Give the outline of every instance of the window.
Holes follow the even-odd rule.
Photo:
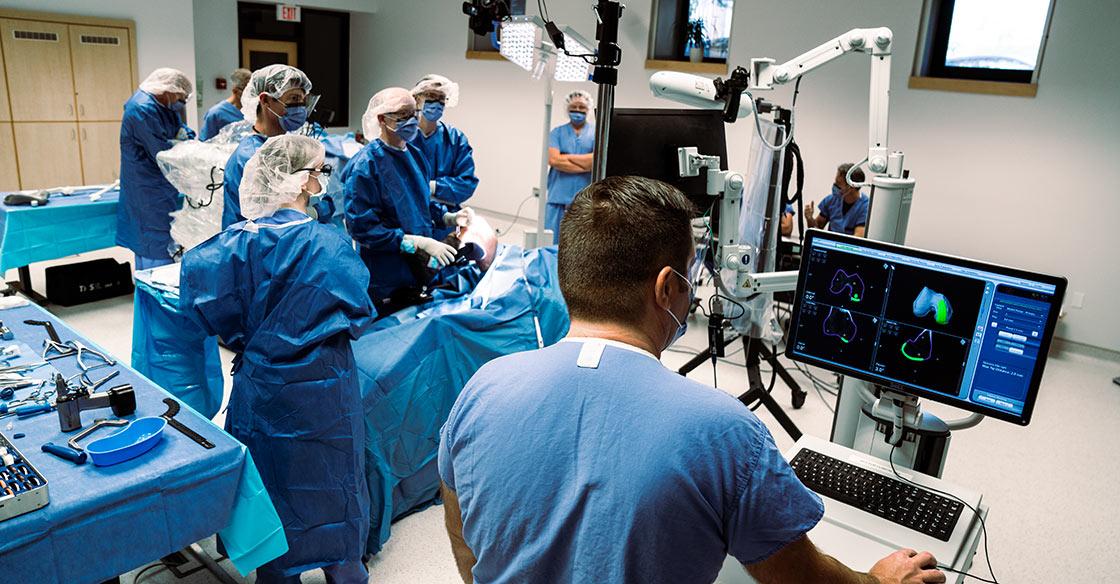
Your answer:
[[[919,75],[936,78],[1029,84],[1036,83],[1054,0],[927,0],[927,31],[924,55],[919,68]]]
[[[663,61],[687,61],[726,64],[728,59],[734,0],[655,0],[649,59]]]
[[[488,35],[476,35],[468,29],[468,35],[467,58],[486,58],[501,59],[497,45],[497,33],[498,27],[496,23],[495,28],[495,32]],[[508,0],[511,14],[515,16],[526,15],[526,0]]]

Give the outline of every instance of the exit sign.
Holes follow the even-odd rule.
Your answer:
[[[277,20],[283,22],[301,22],[301,8],[298,6],[281,4],[277,6]]]

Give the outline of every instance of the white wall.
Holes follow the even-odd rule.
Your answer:
[[[222,78],[228,79],[233,70],[239,67],[240,61],[238,35],[237,2],[233,0],[193,0],[196,84],[196,103],[200,121],[207,110],[218,102],[227,98],[230,93],[230,89],[220,90],[215,88],[215,79]]]
[[[903,150],[917,183],[908,240],[911,245],[1067,276],[1072,290],[1085,293],[1084,309],[1069,309],[1058,332],[1064,338],[1120,351],[1120,311],[1113,307],[1113,297],[1120,288],[1120,232],[1112,225],[1120,213],[1118,155],[1120,151],[1120,71],[1099,61],[1120,55],[1120,44],[1111,24],[1120,19],[1120,2],[1097,0],[1058,4],[1041,74],[1039,95],[1034,99],[911,90],[905,86],[914,58],[921,6],[918,0],[838,0],[834,2],[756,0],[736,3],[731,63],[746,65],[750,57],[770,56],[782,61],[853,27],[888,26],[896,33],[892,75],[891,147]],[[462,84],[461,105],[447,114],[447,120],[465,130],[474,145],[481,184],[475,205],[512,214],[537,181],[540,143],[541,86],[508,62],[465,60],[466,18],[458,13],[458,4],[437,0],[383,3],[378,13],[353,17],[352,120],[358,120],[371,93],[390,85],[408,86],[425,73],[442,72]],[[868,58],[854,55],[811,74],[802,82],[796,136],[806,159],[808,196],[817,200],[828,192],[836,164],[861,158],[866,151]],[[623,56],[616,106],[622,107],[678,107],[650,96],[644,67],[652,0],[628,0],[621,29]],[[595,22],[586,2],[553,2],[548,3],[554,19],[592,36]],[[741,123],[728,128],[731,160],[745,162],[750,126]],[[768,96],[788,105],[789,89]],[[521,214],[535,218],[535,204],[530,203]],[[557,108],[553,122],[562,123],[563,108]],[[558,96],[575,85],[557,87]]]
[[[174,0],[114,0],[110,2],[91,2],[84,0],[4,0],[3,7],[44,12],[134,20],[136,25],[139,77],[141,81],[153,70],[160,67],[171,67],[181,70],[193,79],[195,75],[194,53],[195,45],[191,3]],[[193,127],[197,127],[197,115],[188,107],[188,122]]]

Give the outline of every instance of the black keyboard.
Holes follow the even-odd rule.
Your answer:
[[[963,510],[963,504],[950,498],[943,497],[900,480],[871,471],[814,451],[803,449],[794,458],[790,464],[804,485],[819,494],[852,506],[943,541],[948,541]]]

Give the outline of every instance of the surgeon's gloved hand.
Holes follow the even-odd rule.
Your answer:
[[[316,212],[316,216],[319,223],[330,223],[332,218],[336,211],[336,207],[332,197],[322,197],[317,201],[313,202],[311,206]]]
[[[475,213],[470,207],[465,207],[456,213],[445,213],[443,217],[445,226],[452,227],[456,226],[465,228],[470,226],[473,221]]]
[[[420,250],[426,253],[439,264],[439,267],[446,266],[455,260],[456,253],[456,249],[452,246],[428,237],[405,234],[402,243],[402,250],[408,253],[415,253],[416,250]],[[414,251],[408,252],[409,247]]]
[[[177,133],[176,138],[178,140],[192,140],[196,138],[196,133],[189,127],[185,125],[181,125]]]

